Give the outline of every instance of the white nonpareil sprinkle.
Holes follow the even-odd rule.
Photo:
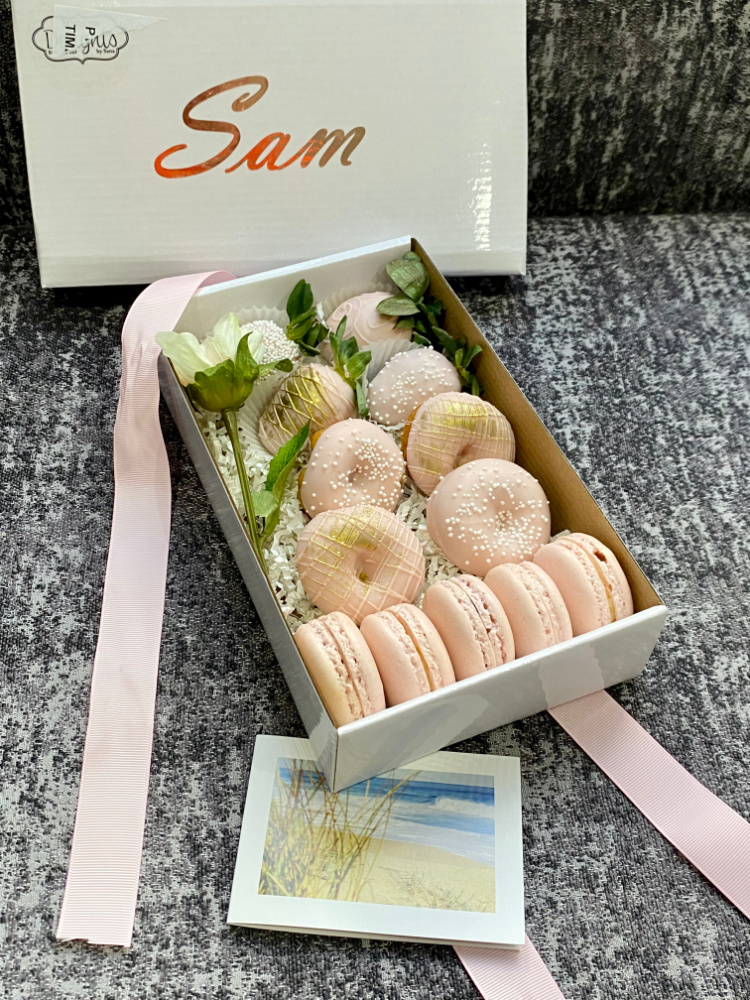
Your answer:
[[[264,349],[263,362],[268,363],[288,358],[293,361],[299,360],[301,356],[299,350],[294,342],[288,339],[284,330],[277,324],[270,320],[259,320],[240,326],[244,335],[252,331],[262,334]]]
[[[296,568],[296,547],[298,535],[309,519],[302,510],[298,497],[298,475],[292,473],[282,502],[279,522],[272,539],[266,546],[266,559],[270,581],[292,632],[301,624],[319,617],[322,613],[310,600],[300,582]],[[415,532],[424,552],[426,563],[426,583],[415,602],[420,607],[424,592],[431,583],[457,575],[459,571],[443,554],[430,538],[426,526],[426,497],[419,492],[408,475],[404,484],[404,493],[395,513]],[[219,429],[213,415],[202,415],[199,419],[207,443],[238,510],[244,510],[239,479],[230,442],[224,428]],[[266,452],[252,451],[243,441],[243,449],[251,490],[263,490],[271,458]],[[385,429],[399,445],[403,425]],[[300,469],[307,463],[307,453],[300,457]]]

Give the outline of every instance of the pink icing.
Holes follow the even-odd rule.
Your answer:
[[[514,563],[530,559],[538,548],[550,540],[550,513],[547,498],[537,480],[516,464],[498,459],[484,459],[471,462],[450,472],[432,493],[427,502],[427,526],[430,536],[450,560],[463,571],[483,577],[493,566],[503,563]]]
[[[371,423],[363,420],[351,419],[334,424],[322,434],[314,446],[300,489],[300,500],[307,513],[313,516],[326,510],[366,503],[394,511],[401,498],[405,464],[399,448],[387,433]]]
[[[335,332],[343,316],[348,317],[344,337],[355,336],[359,347],[363,348],[380,341],[396,338],[406,340],[411,340],[412,330],[397,327],[398,317],[384,316],[378,312],[377,307],[380,302],[390,297],[389,293],[373,292],[360,294],[347,300],[336,308],[326,321],[329,328]]]
[[[380,424],[388,426],[402,424],[408,419],[417,407],[433,396],[460,389],[460,382],[455,368],[445,356],[430,348],[421,348],[399,353],[390,359],[375,377],[368,390],[368,403],[372,418]]]

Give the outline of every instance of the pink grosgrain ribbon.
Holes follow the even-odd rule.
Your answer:
[[[456,946],[455,951],[481,994],[487,1000],[564,1000],[563,995],[527,935],[524,944],[519,951],[474,947]]]
[[[203,285],[234,278],[225,271],[160,280],[145,290],[131,308],[123,328],[123,369],[114,436],[115,502],[99,635],[92,678],[90,707],[71,857],[56,937],[85,940],[94,944],[131,946],[144,834],[170,525],[170,473],[158,418],[157,331],[173,329],[192,295]],[[552,715],[648,818],[745,915],[750,917],[750,824],[693,778],[604,691],[550,710]],[[457,946],[457,954],[486,1000],[559,1000],[563,996],[528,938],[519,952]]]
[[[548,710],[554,718],[672,845],[746,916],[750,919],[750,824],[691,775],[604,690]]]
[[[168,461],[159,421],[158,347],[154,339],[157,332],[174,328],[191,297],[201,285],[233,279],[233,275],[219,271],[164,279],[143,290],[129,312],[122,331],[122,377],[114,433],[115,499],[98,640],[93,669],[89,712],[75,825],[66,885],[56,934],[59,939],[83,939],[94,944],[131,946],[143,843],[153,735],[154,713],[169,542],[171,493]]]

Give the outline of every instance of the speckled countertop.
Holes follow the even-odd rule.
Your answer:
[[[0,382],[3,557],[0,561],[0,702],[3,720],[0,804],[0,994],[10,1000],[242,998],[387,1000],[469,1000],[477,994],[450,948],[380,944],[229,929],[225,918],[254,737],[259,733],[303,735],[303,729],[238,571],[168,413],[162,414],[173,477],[174,510],[149,809],[133,951],[58,944],[54,938],[74,815],[112,505],[111,443],[119,370],[119,329],[135,289],[39,291],[32,233],[26,228],[0,230]],[[456,280],[457,290],[657,587],[672,613],[646,673],[612,692],[677,759],[742,814],[749,817],[750,614],[747,498],[750,410],[750,216],[729,215],[662,218],[550,220],[531,223],[528,278]],[[462,750],[518,754],[522,758],[528,931],[569,1000],[742,1000],[750,994],[750,925],[671,848],[545,714],[460,744]]]

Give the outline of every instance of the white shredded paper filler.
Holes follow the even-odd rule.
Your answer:
[[[310,519],[303,511],[298,498],[299,471],[306,465],[308,453],[300,455],[298,470],[290,476],[281,507],[279,523],[265,551],[269,577],[290,629],[294,631],[299,625],[320,616],[322,612],[315,606],[305,592],[296,570],[296,548],[298,535]],[[428,535],[426,524],[426,498],[406,475],[403,494],[396,513],[415,533],[423,549],[426,562],[426,582],[415,603],[421,607],[424,590],[434,582],[451,577],[460,572],[443,554]],[[218,415],[203,414],[198,418],[208,445],[238,510],[244,513],[240,484],[230,441]],[[249,445],[248,434],[239,420],[239,429],[251,490],[263,490],[271,457],[266,451]],[[384,428],[400,446],[403,424]]]

